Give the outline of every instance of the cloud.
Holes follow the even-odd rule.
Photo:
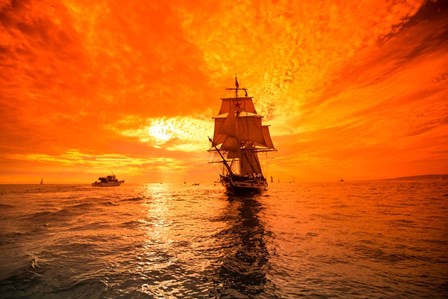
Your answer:
[[[139,141],[156,148],[163,148],[169,151],[178,151],[191,152],[204,151],[208,146],[207,136],[212,136],[213,132],[213,123],[208,119],[181,116],[169,118],[164,117],[158,118],[148,118],[143,121],[135,117],[128,117],[117,122],[115,126],[111,127],[113,131],[126,136],[138,138]],[[124,129],[123,125],[131,127],[131,129]]]
[[[163,170],[184,168],[185,166],[174,159],[161,157],[135,157],[117,154],[109,154],[95,155],[83,153],[76,149],[72,149],[60,155],[32,154],[14,154],[4,157],[7,159],[25,161],[43,162],[54,163],[59,165],[74,166],[82,165],[92,167],[88,172],[97,172],[98,170],[109,169],[119,169],[127,173],[131,168],[140,167],[154,168],[155,169]]]

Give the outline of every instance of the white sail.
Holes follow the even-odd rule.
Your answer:
[[[223,127],[226,118],[215,118],[215,123],[213,139],[214,144],[219,145],[220,145],[224,142],[227,137],[227,134],[224,132]]]
[[[228,113],[233,109],[235,108],[235,105],[237,105],[239,109],[239,111],[243,112],[247,112],[255,114],[257,114],[251,97],[243,97],[239,98],[222,98],[221,101],[222,99],[221,107],[218,114],[220,115],[223,114]]]
[[[261,174],[262,172],[260,163],[257,155],[256,152],[247,150],[243,150],[242,152],[241,150],[240,163],[240,174],[243,175],[248,175],[252,176]]]
[[[231,151],[235,153],[238,153],[240,149],[240,144],[237,138],[232,136],[227,136],[220,148],[221,149],[227,151]]]
[[[237,117],[236,119],[237,125],[237,129],[236,136],[242,143],[247,144],[263,144],[264,140],[262,130],[262,125],[261,116],[249,116],[247,117]]]
[[[275,149],[270,135],[268,126],[262,126],[261,117],[257,115],[255,116],[233,117],[219,118],[215,118],[215,124],[213,140],[214,144],[219,145],[223,144],[229,136],[234,138],[232,139],[237,139],[241,142],[232,141],[232,144],[237,146],[251,144],[269,149]],[[225,150],[230,149],[228,145],[230,141],[227,141],[227,146],[221,149]],[[234,147],[230,148],[234,150]]]
[[[270,149],[275,149],[275,148],[272,141],[269,130],[269,126],[264,126],[262,127],[262,131],[264,142],[264,146]]]

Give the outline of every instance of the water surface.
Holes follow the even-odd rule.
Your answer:
[[[448,296],[448,186],[444,180],[418,180],[414,181],[383,181],[310,184],[271,184],[269,191],[260,196],[232,197],[225,196],[221,187],[210,185],[195,186],[179,184],[124,185],[116,188],[94,188],[88,185],[0,185],[0,297],[5,298],[178,298],[182,297],[199,298],[290,298],[300,296],[326,298],[442,298]]]

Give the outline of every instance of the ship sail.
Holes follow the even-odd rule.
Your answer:
[[[240,170],[242,175],[251,176],[255,175],[262,174],[262,171],[260,162],[256,153],[252,151],[247,150],[243,150],[241,151],[240,162]]]
[[[241,108],[237,110],[236,106],[241,105],[239,98],[232,98],[233,105],[229,105],[229,99],[224,99],[220,112],[223,111],[223,107],[227,107],[229,111],[220,114],[214,118],[215,123],[213,141],[216,146],[221,145],[221,149],[226,150],[236,150],[242,146],[246,147],[251,145],[256,146],[258,151],[262,151],[262,148],[268,150],[275,150],[270,134],[268,126],[262,126],[262,116],[248,112]],[[249,106],[250,110],[255,112],[255,109],[251,109],[253,105],[251,97]]]
[[[262,172],[262,168],[258,156],[258,152],[276,151],[270,135],[269,126],[262,124],[262,116],[257,113],[253,102],[253,98],[247,96],[247,89],[241,88],[236,83],[236,88],[228,88],[227,90],[235,91],[235,96],[221,99],[221,105],[218,115],[214,118],[214,131],[211,150],[218,151],[226,167],[228,173],[221,176],[221,181],[224,180],[223,184],[235,180],[248,182],[252,185],[260,184],[266,189],[267,183]],[[239,97],[237,92],[241,90],[245,91],[245,96]],[[230,167],[238,164],[237,167]],[[236,78],[234,82],[238,82]]]

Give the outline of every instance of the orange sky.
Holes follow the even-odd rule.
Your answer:
[[[213,134],[211,117],[218,112],[224,88],[234,86],[234,73],[238,74],[240,86],[247,87],[270,130],[278,152],[268,160],[269,174],[282,180],[310,181],[346,179],[366,179],[448,172],[448,6],[442,1],[284,1],[280,0],[202,1],[94,1],[0,0],[0,183],[38,183],[42,176],[47,183],[90,183],[100,176],[113,172],[130,183],[199,181],[210,182],[217,178],[217,170],[209,164],[207,135]]]

